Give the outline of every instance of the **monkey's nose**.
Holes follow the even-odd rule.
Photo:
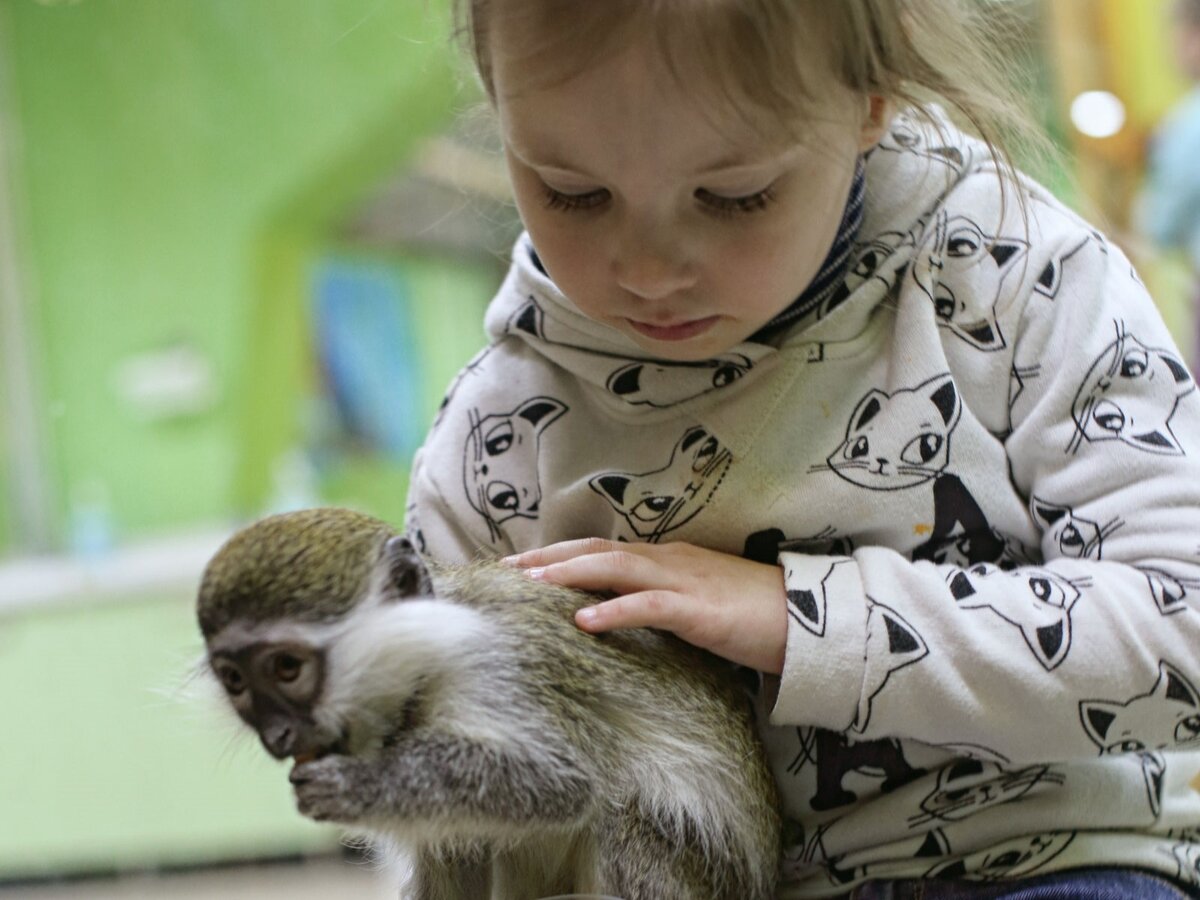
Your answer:
[[[292,755],[294,751],[295,737],[295,730],[287,723],[275,723],[264,728],[261,734],[262,742],[270,754],[279,760]]]

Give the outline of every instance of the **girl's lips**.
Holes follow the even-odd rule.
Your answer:
[[[663,326],[627,319],[632,328],[644,336],[661,341],[679,341],[686,340],[704,333],[717,323],[719,316],[709,317]]]

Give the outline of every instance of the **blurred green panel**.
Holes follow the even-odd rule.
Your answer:
[[[10,470],[11,461],[7,457],[7,450],[9,445],[5,429],[9,418],[4,412],[4,406],[0,402],[0,561],[9,554],[14,545],[14,537],[12,529],[12,504],[13,500],[8,491],[8,481],[2,474]],[[3,385],[0,381],[0,397],[3,397]]]
[[[7,404],[8,393],[4,372],[0,368],[0,561],[13,549],[14,537],[12,532],[13,498],[9,493],[10,483],[9,475],[12,471],[12,461],[9,457],[11,445],[11,436],[8,430],[11,426],[12,417]]]
[[[57,411],[50,440],[64,505],[84,486],[101,485],[120,535],[227,517],[232,511],[244,398],[263,371],[242,363],[255,358],[257,330],[250,322],[263,291],[279,290],[264,243],[304,245],[373,183],[399,166],[416,139],[438,127],[451,114],[457,64],[443,3],[367,0],[206,0],[89,0],[78,5],[23,2],[0,3],[6,19],[21,150],[16,175],[24,184],[32,273],[39,297],[33,324],[45,361],[47,402]],[[216,403],[192,414],[148,419],[122,397],[114,382],[123,362],[181,347],[212,371]]]
[[[336,846],[338,830],[315,826],[294,812],[285,763],[276,763],[240,729],[215,696],[201,700],[195,681],[188,678],[202,649],[188,596],[163,596],[0,618],[0,700],[7,722],[20,725],[4,739],[0,781],[0,880],[289,854]]]

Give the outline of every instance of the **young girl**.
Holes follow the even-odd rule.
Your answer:
[[[525,234],[485,321],[491,343],[456,380],[414,468],[409,529],[428,555],[447,562],[503,554],[534,577],[614,594],[578,618],[587,631],[653,625],[764,673],[764,733],[788,820],[781,897],[1181,897],[1200,883],[1200,394],[1129,262],[1105,237],[1004,163],[990,142],[967,137],[921,95],[937,94],[991,138],[1005,107],[971,84],[993,84],[994,71],[955,0],[473,0],[467,25],[482,78],[496,110]]]

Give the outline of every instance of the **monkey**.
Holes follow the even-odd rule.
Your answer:
[[[197,616],[210,668],[236,712],[273,758],[295,760],[289,777],[300,814],[350,828],[385,853],[404,852],[412,866],[403,896],[415,900],[524,900],[576,891],[615,895],[627,900],[765,900],[773,896],[779,872],[781,823],[776,789],[755,725],[753,700],[734,666],[665,632],[642,628],[591,636],[574,626],[574,611],[596,602],[596,595],[534,580],[499,560],[453,566],[425,562],[409,540],[385,522],[347,509],[320,508],[269,516],[235,533],[207,563],[197,595]]]

